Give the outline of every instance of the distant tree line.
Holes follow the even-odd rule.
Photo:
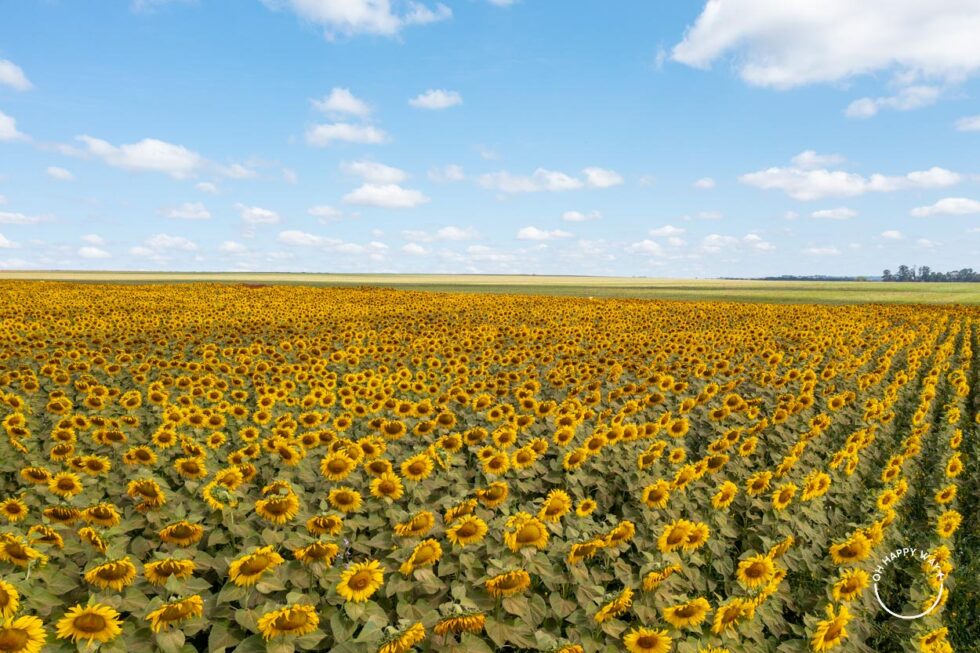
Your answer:
[[[935,272],[928,266],[922,266],[917,269],[915,266],[900,265],[895,273],[888,269],[883,270],[882,281],[908,282],[912,281],[935,282],[980,282],[980,273],[968,268],[946,272]]]

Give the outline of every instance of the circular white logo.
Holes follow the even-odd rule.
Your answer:
[[[926,616],[936,608],[941,601],[944,590],[944,575],[940,566],[931,553],[911,547],[897,549],[886,556],[875,570],[873,577],[875,597],[883,609],[894,617],[907,620],[913,620]],[[887,606],[880,596],[878,584],[889,565],[906,557],[910,557],[923,563],[923,568],[930,572],[934,573],[939,583],[937,596],[930,606],[923,612],[913,615],[905,615],[894,611]]]

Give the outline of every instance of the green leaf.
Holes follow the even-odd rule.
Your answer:
[[[173,629],[158,633],[154,637],[157,645],[163,653],[178,653],[184,644],[185,640],[185,635],[180,629]]]

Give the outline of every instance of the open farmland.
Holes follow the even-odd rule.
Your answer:
[[[206,651],[468,651],[642,652],[945,651],[976,646],[978,526],[962,518],[977,513],[979,308],[967,306],[796,305],[411,292],[394,290],[192,283],[116,284],[11,282],[0,283],[0,514],[0,651]],[[882,559],[903,546],[927,551],[936,566],[893,567],[882,575],[880,594],[895,611],[930,614],[910,622],[890,617],[878,603],[871,584]]]

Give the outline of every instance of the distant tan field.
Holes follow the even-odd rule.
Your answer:
[[[709,280],[689,280],[618,277],[503,275],[355,274],[98,272],[24,271],[0,271],[0,280],[38,280],[125,283],[164,283],[209,282],[261,284],[293,284],[342,287],[349,286],[375,286],[439,292],[481,292],[630,298],[795,303],[869,303],[980,304],[980,283],[815,282]]]

